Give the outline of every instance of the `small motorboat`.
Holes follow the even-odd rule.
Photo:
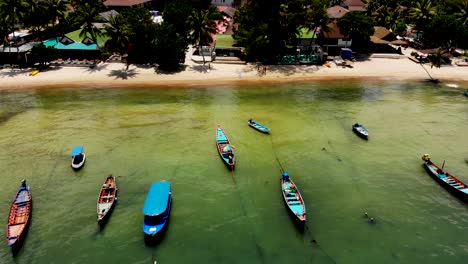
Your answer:
[[[424,162],[424,166],[426,170],[430,175],[436,181],[447,190],[462,200],[468,203],[468,186],[460,180],[451,174],[443,170],[443,165],[441,169],[431,161],[429,154],[423,154],[422,158]]]
[[[171,186],[171,182],[161,181],[152,183],[145,202],[143,209],[144,219],[143,226],[143,230],[146,239],[155,236],[167,227],[167,225],[171,208],[172,195]]]
[[[352,126],[352,130],[359,136],[365,139],[368,139],[368,135],[369,135],[368,131],[364,126],[357,123]]]
[[[104,223],[107,217],[110,213],[117,201],[117,190],[116,181],[114,176],[110,175],[106,179],[104,183],[101,188],[98,198],[97,203],[97,210],[98,220],[97,220],[99,224]]]
[[[8,246],[13,247],[19,244],[29,225],[32,209],[32,198],[29,186],[27,185],[24,179],[12,203],[8,219],[7,229],[6,233]]]
[[[284,201],[287,206],[289,211],[294,218],[299,224],[304,225],[306,221],[306,209],[305,204],[299,191],[294,183],[290,178],[287,172],[283,172],[281,180],[281,188]]]
[[[85,163],[86,157],[85,153],[83,153],[83,146],[75,146],[72,151],[72,161],[71,165],[73,169],[77,170],[83,167],[84,163]]]
[[[234,153],[234,146],[231,145],[229,140],[227,136],[221,127],[218,125],[216,133],[216,140],[218,152],[221,158],[225,164],[230,170],[234,170],[235,168],[236,159]]]
[[[248,125],[253,128],[263,133],[264,133],[268,134],[270,131],[271,130],[267,127],[251,119],[248,121]]]
[[[464,95],[468,97],[468,90],[465,90],[464,93]]]

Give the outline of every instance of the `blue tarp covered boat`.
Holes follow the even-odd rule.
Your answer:
[[[145,202],[143,209],[144,218],[143,229],[144,234],[150,236],[154,236],[158,233],[162,231],[167,225],[168,220],[171,207],[172,194],[171,189],[171,183],[163,181],[159,182],[152,183]]]
[[[368,139],[369,134],[367,129],[364,126],[357,123],[355,124],[354,124],[352,128],[355,133],[359,136],[365,139]]]
[[[424,166],[427,171],[430,175],[436,181],[447,190],[462,200],[468,203],[468,186],[460,180],[454,176],[443,170],[443,165],[441,169],[430,160],[430,156],[428,154],[424,154],[422,158],[424,162]]]
[[[83,146],[75,146],[72,150],[72,155],[71,153],[72,159],[72,165],[71,163],[72,168],[77,169],[79,169],[84,165],[86,157],[85,153],[83,151]]]
[[[306,220],[306,211],[305,204],[300,193],[298,189],[294,183],[290,178],[287,172],[283,172],[281,180],[281,188],[283,196],[284,201],[289,211],[296,221],[300,224],[305,224]]]
[[[248,125],[253,128],[263,133],[269,133],[270,131],[271,130],[267,127],[251,119],[248,121]]]
[[[32,209],[32,198],[29,186],[27,185],[24,179],[12,203],[9,214],[6,234],[8,246],[13,247],[22,244],[22,238],[26,232],[30,222],[31,213]]]
[[[234,153],[234,147],[231,145],[229,140],[222,128],[218,125],[216,133],[216,140],[218,152],[221,158],[226,165],[229,169],[234,170],[235,168],[235,163],[236,161]]]

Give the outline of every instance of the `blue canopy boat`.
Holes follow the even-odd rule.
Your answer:
[[[72,159],[72,163],[71,165],[73,169],[79,169],[84,165],[86,157],[85,153],[83,153],[83,146],[75,146],[72,150],[72,155],[71,153]]]
[[[270,132],[270,129],[267,127],[251,119],[248,121],[248,125],[253,128],[263,133],[267,133],[266,134]]]
[[[462,200],[468,203],[468,186],[460,180],[454,176],[443,170],[443,165],[441,169],[430,160],[430,156],[427,154],[423,154],[422,158],[424,162],[424,166],[427,171],[430,175],[436,181],[447,190]]]
[[[229,169],[233,170],[235,169],[235,165],[236,159],[234,153],[234,147],[231,145],[229,140],[222,128],[218,125],[216,133],[216,140],[218,152],[221,158],[226,165]]]
[[[364,126],[357,123],[355,124],[354,124],[352,128],[355,133],[359,136],[365,139],[368,139],[369,134],[367,130]]]
[[[171,184],[168,182],[163,181],[159,182],[152,183],[145,202],[143,209],[144,218],[143,229],[144,234],[148,236],[152,237],[159,233],[166,227],[168,222],[172,199]]]
[[[27,185],[24,179],[12,203],[9,214],[6,234],[8,246],[13,247],[20,244],[23,235],[25,234],[30,222],[30,220],[32,209],[32,198],[29,186]]]
[[[281,180],[281,188],[283,196],[284,201],[287,206],[289,211],[294,218],[298,223],[303,225],[306,221],[306,209],[305,204],[299,191],[294,183],[290,178],[287,172],[283,172]]]

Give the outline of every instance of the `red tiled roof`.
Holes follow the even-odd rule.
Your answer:
[[[331,7],[327,9],[327,13],[330,19],[331,18],[340,18],[350,11],[338,5]]]
[[[349,9],[351,11],[366,11],[366,6],[364,2],[360,0],[345,0],[343,3],[343,5]]]
[[[150,1],[152,0],[108,0],[104,2],[105,7],[106,6],[132,6],[142,4]]]
[[[346,0],[342,3],[346,6],[360,6],[364,7],[366,5],[362,2],[364,1],[358,0]]]
[[[322,33],[325,38],[347,38],[347,36],[346,36],[341,33],[336,21],[335,21],[333,22],[332,22],[327,25],[328,29],[328,32],[321,30]]]

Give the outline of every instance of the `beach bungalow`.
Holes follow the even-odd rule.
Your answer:
[[[391,31],[390,30],[380,26],[375,26],[374,29],[375,29],[374,33],[370,38],[372,52],[383,53],[398,53],[398,50],[390,46],[389,44],[396,45],[401,45],[405,46],[409,43],[405,41],[400,39]]]
[[[0,46],[0,65],[3,68],[13,67],[11,68],[19,67],[23,67],[27,66],[30,62],[28,59],[28,55],[30,55],[30,52],[33,47],[40,44],[40,42],[31,42],[24,44],[17,47]]]
[[[327,25],[328,30],[320,30],[317,40],[317,44],[321,45],[324,51],[330,55],[336,55],[340,54],[342,48],[351,48],[352,41],[350,37],[342,34],[338,26],[336,21],[333,21]]]
[[[100,52],[93,40],[89,38],[85,38],[80,42],[76,42],[68,36],[64,36],[57,38],[52,38],[45,41],[42,43],[47,47],[52,47],[56,48],[58,52],[60,57],[66,59],[93,59],[99,57]]]

